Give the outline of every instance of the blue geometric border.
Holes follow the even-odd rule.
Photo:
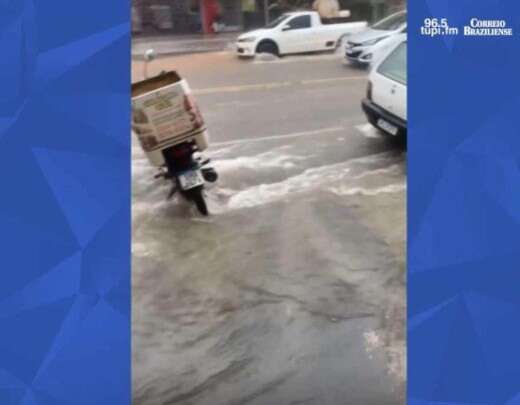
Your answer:
[[[129,93],[130,73],[129,2],[50,0],[1,0],[0,9],[0,181],[0,404],[55,405],[130,404],[130,230]]]
[[[520,2],[511,0],[409,0],[409,62],[408,233],[409,247],[408,308],[409,404],[520,404]],[[482,19],[505,19],[514,30],[514,37],[421,37],[418,30],[427,17],[447,18],[450,25],[461,28],[474,17]]]

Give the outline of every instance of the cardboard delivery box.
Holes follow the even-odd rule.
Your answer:
[[[149,160],[155,166],[164,166],[163,150],[176,144],[188,141],[194,141],[201,152],[208,147],[208,136],[203,119],[186,81],[181,78],[176,72],[171,71],[149,79],[132,84],[132,128]]]

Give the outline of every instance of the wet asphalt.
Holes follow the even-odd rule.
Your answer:
[[[381,135],[367,124],[359,106],[366,87],[366,72],[343,64],[337,55],[294,56],[272,61],[239,60],[227,51],[158,59],[150,68],[151,72],[175,68],[187,79],[195,94],[211,134],[211,146],[208,151],[221,178],[206,191],[212,216],[204,218],[183,200],[165,200],[170,185],[163,181],[153,179],[154,171],[135,142],[132,149],[133,175],[133,404],[138,405],[297,405],[384,405],[403,404],[405,395],[405,302],[406,154],[401,145]],[[138,80],[142,70],[138,62],[133,63],[133,80]]]

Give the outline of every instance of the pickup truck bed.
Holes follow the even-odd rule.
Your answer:
[[[347,23],[352,21],[350,17],[333,17],[329,18],[321,18],[321,21],[322,25],[339,24]]]

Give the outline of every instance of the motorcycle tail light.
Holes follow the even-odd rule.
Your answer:
[[[169,151],[172,157],[176,159],[180,159],[185,157],[191,154],[191,148],[189,144],[181,144],[171,148]]]

